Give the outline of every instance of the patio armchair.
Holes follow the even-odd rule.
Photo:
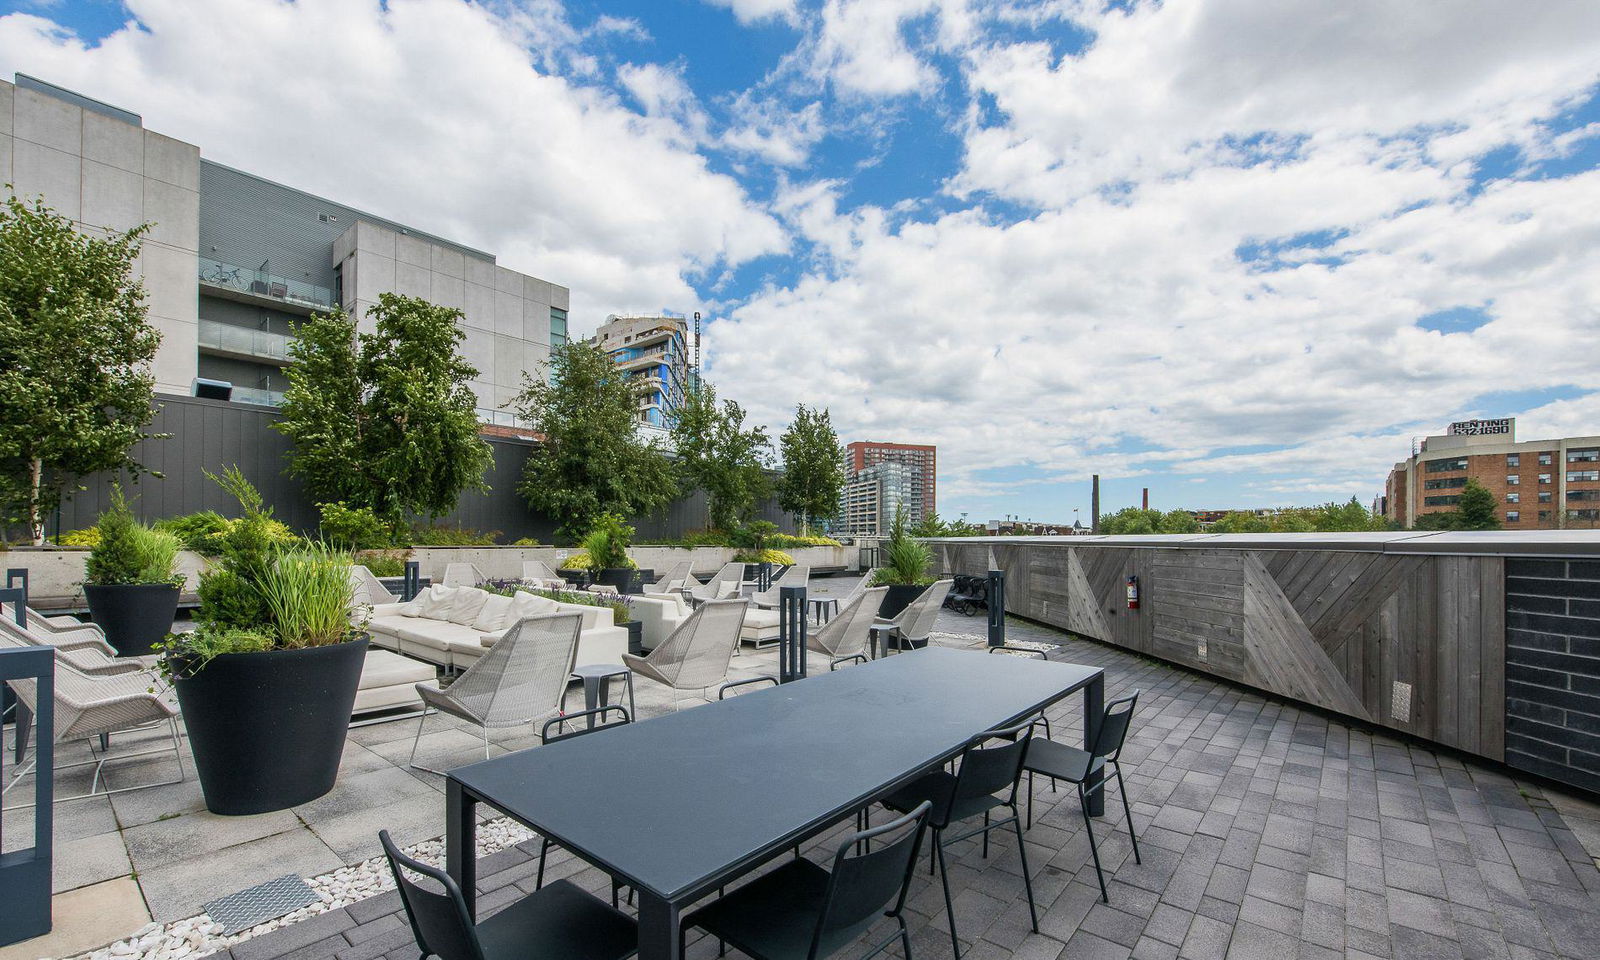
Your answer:
[[[90,760],[55,764],[56,771],[90,765],[94,768],[88,793],[55,799],[61,802],[180,783],[186,779],[177,720],[179,711],[174,692],[156,689],[162,685],[153,675],[143,671],[93,675],[79,670],[58,655],[54,680],[54,742],[59,743],[83,740],[89,741]],[[179,768],[175,779],[101,790],[105,763],[167,754],[170,750]],[[33,761],[25,762],[28,736],[37,707],[37,680],[8,680],[19,704],[15,727],[18,767],[0,793],[7,792],[35,768]],[[164,724],[168,730],[170,746],[112,756],[109,751],[109,735]],[[0,645],[25,646],[31,645],[9,633],[0,633]],[[6,809],[32,806],[27,802]]]
[[[465,586],[470,587],[476,587],[481,584],[487,579],[475,564],[468,562],[457,562],[447,564],[443,579],[443,585],[453,587]]]
[[[350,580],[352,591],[352,622],[360,622],[369,618],[374,607],[395,603],[399,600],[367,566],[355,564],[350,567]]]
[[[877,620],[872,629],[882,638],[884,654],[892,641],[899,650],[925,643],[932,632],[944,599],[954,581],[944,578],[929,586],[903,610],[893,618]]]
[[[743,575],[744,563],[727,563],[712,578],[703,585],[694,584],[692,578],[686,583],[692,604],[698,605],[709,601],[737,597]]]
[[[649,593],[666,593],[682,589],[692,580],[692,560],[684,560],[675,564],[654,583],[645,585],[644,592]]]
[[[104,632],[100,626],[92,622],[87,622],[68,615],[47,616],[31,606],[25,605],[25,617],[28,628],[39,634],[88,634],[104,639]],[[0,614],[15,623],[12,604],[0,604]]]
[[[806,635],[808,650],[830,657],[830,671],[842,663],[854,661],[865,662],[869,659],[872,626],[876,620],[876,613],[888,588],[877,587],[865,590],[843,606],[839,613],[827,622]]]
[[[582,616],[576,613],[559,613],[523,618],[509,629],[447,688],[441,688],[437,680],[417,683],[415,688],[424,705],[408,764],[414,768],[436,773],[441,772],[416,765],[416,753],[428,714],[436,710],[480,727],[486,760],[490,754],[489,730],[525,725],[557,713],[575,663]]]
[[[693,612],[688,602],[680,592],[648,592],[629,599],[633,618],[641,622],[641,639],[643,647],[646,651],[653,649],[671,635]]]
[[[549,590],[562,590],[569,589],[567,582],[546,563],[539,560],[524,560],[521,566],[521,582],[526,585]]]
[[[10,617],[0,621],[0,639],[9,640],[12,646],[54,646],[57,659],[87,674],[98,675],[112,675],[144,672],[147,666],[138,659],[117,657],[114,649],[102,639],[87,633],[65,631],[53,634],[28,627],[19,627]]]
[[[774,578],[769,589],[753,594],[752,601],[757,607],[765,609],[775,609],[779,606],[781,597],[780,590],[784,587],[804,587],[809,585],[809,566],[797,563],[786,568],[780,576]]]
[[[706,689],[726,686],[731,660],[739,643],[741,628],[749,605],[742,598],[705,601],[664,640],[645,656],[623,655],[623,663],[639,675],[678,691],[699,691],[703,700]]]

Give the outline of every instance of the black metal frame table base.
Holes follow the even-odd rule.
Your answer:
[[[596,723],[596,708],[609,703],[608,680],[619,676],[625,678],[628,698],[629,720],[637,719],[632,670],[620,664],[593,664],[576,666],[571,676],[582,681],[588,728],[592,729]],[[562,709],[565,710],[565,690],[562,699]]]

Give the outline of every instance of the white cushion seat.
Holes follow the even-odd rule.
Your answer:
[[[740,634],[743,641],[754,643],[758,646],[775,641],[779,638],[779,611],[775,609],[764,609],[752,606],[746,613]]]
[[[379,711],[421,705],[414,684],[435,679],[438,670],[433,665],[404,657],[386,650],[369,649],[364,662],[353,711],[357,715]]]

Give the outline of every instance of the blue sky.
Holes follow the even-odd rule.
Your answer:
[[[940,444],[942,513],[1063,521],[1088,508],[1088,476],[1100,473],[1107,509],[1136,501],[1145,486],[1158,507],[1252,507],[1372,497],[1413,438],[1469,416],[1518,416],[1521,437],[1600,433],[1595,340],[1600,330],[1600,5],[1472,1],[1446,5],[1268,0],[1100,3],[1089,0],[710,0],[706,2],[215,0],[201,18],[182,0],[0,2],[0,69],[32,73],[144,114],[146,126],[199,144],[207,156],[492,250],[507,264],[571,287],[575,329],[592,329],[608,312],[703,311],[709,379],[779,431],[798,402],[830,407],[844,437]]]

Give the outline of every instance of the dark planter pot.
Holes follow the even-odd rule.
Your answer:
[[[557,570],[556,573],[575,588],[581,589],[590,583],[590,571],[583,569],[562,568]]]
[[[622,594],[638,594],[642,592],[645,571],[627,568],[606,568],[593,573],[592,584],[613,586]]]
[[[130,657],[144,656],[153,652],[153,645],[171,632],[179,599],[180,587],[170,584],[137,584],[93,585],[85,584],[84,591],[93,622],[102,627],[108,642],[116,649],[119,656]]]
[[[889,586],[880,605],[878,616],[882,619],[890,619],[898,615],[914,600],[923,593],[924,587],[913,585],[896,585]]]
[[[231,816],[261,814],[306,803],[329,792],[335,783],[368,644],[367,637],[330,646],[217,656],[194,676],[176,680],[176,688],[207,807],[213,813]]]
[[[642,646],[642,621],[633,620],[621,625],[628,630],[628,653],[638,656],[643,656],[645,652]]]

